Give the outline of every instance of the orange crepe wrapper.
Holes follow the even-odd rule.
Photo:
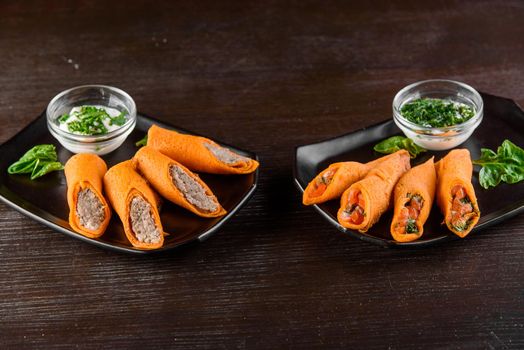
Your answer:
[[[375,167],[381,162],[393,156],[392,153],[391,155],[387,155],[365,164],[357,162],[340,162],[332,164],[317,175],[307,186],[303,194],[303,204],[306,205],[318,204],[340,197],[345,190],[354,183],[366,176],[369,171]],[[325,173],[331,171],[336,171],[327,187],[321,195],[315,196],[316,185]]]
[[[340,224],[344,227],[360,231],[365,233],[372,225],[378,221],[381,216],[390,206],[393,188],[398,180],[410,167],[410,159],[409,154],[406,150],[401,150],[396,152],[389,158],[379,163],[361,180],[350,186],[343,194],[341,198],[341,206],[338,212],[337,217]],[[364,220],[359,224],[355,224],[350,222],[344,218],[344,212],[349,201],[349,194],[352,189],[360,191],[362,193],[364,201]]]
[[[163,197],[180,206],[202,217],[216,217],[225,215],[226,211],[222,207],[209,187],[195,174],[179,163],[173,160],[152,148],[148,146],[144,146],[134,155],[137,162],[138,170]],[[211,195],[218,207],[214,212],[205,212],[189,202],[174,184],[170,175],[170,167],[173,165],[180,166],[187,174],[201,185],[205,190],[206,194]]]
[[[436,197],[437,195],[437,203],[441,210],[444,216],[444,222],[450,231],[463,238],[469,234],[469,233],[477,223],[480,217],[480,213],[477,200],[473,186],[471,182],[473,167],[471,160],[469,151],[466,149],[456,149],[451,151],[435,165],[438,179]],[[452,213],[452,188],[457,185],[462,185],[471,202],[473,210],[476,214],[472,218],[468,228],[462,231],[455,229],[451,223]]]
[[[429,216],[432,207],[435,194],[436,182],[436,175],[433,157],[424,163],[413,168],[405,173],[399,180],[394,189],[394,212],[390,230],[392,237],[399,242],[409,242],[417,239],[421,237],[423,233],[423,227]],[[418,233],[410,233],[400,232],[396,229],[400,219],[401,211],[410,200],[409,195],[418,195],[423,199],[422,206],[416,219],[415,223],[418,229]]]
[[[153,124],[148,131],[148,136],[147,145],[153,148],[174,160],[182,164],[187,168],[193,171],[216,174],[246,174],[254,172],[258,168],[259,163],[253,159],[245,158],[232,164],[227,164],[217,159],[214,155],[204,144],[209,143],[224,148],[213,141],[203,137],[178,133],[178,132],[161,128]]]
[[[119,216],[122,222],[126,236],[133,246],[142,249],[154,249],[162,247],[164,240],[164,234],[157,206],[159,203],[158,197],[136,170],[135,163],[131,160],[119,163],[108,170],[104,177],[104,184],[107,196],[113,208]],[[154,220],[157,227],[161,233],[159,243],[153,243],[139,242],[132,230],[130,220],[130,206],[132,198],[136,196],[137,194],[150,204]]]
[[[67,200],[70,211],[69,214],[69,224],[73,230],[89,238],[97,238],[103,235],[110,221],[111,215],[111,210],[106,200],[102,194],[102,179],[107,170],[106,163],[99,156],[92,154],[76,154],[69,159],[65,165],[64,169],[67,185]],[[78,195],[80,191],[87,188],[91,190],[100,201],[104,207],[104,219],[97,230],[91,230],[82,226],[76,212],[78,200]]]
[[[303,194],[303,205],[309,205],[321,203],[340,197],[345,190],[352,184],[359,180],[367,174],[370,169],[364,164],[356,162],[340,162],[332,164],[326,169],[319,173],[307,186]],[[326,173],[331,171],[335,171],[330,183],[326,185],[326,188],[322,194],[317,196],[314,193],[318,183],[325,173]]]

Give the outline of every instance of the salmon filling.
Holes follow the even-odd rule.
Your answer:
[[[407,197],[407,201],[403,208],[400,210],[399,219],[396,228],[397,232],[404,234],[419,233],[419,228],[416,222],[424,203],[424,199],[418,194],[412,195],[408,193]]]
[[[342,218],[350,223],[357,225],[361,224],[364,221],[365,213],[364,209],[365,203],[363,195],[359,190],[355,189],[351,189],[349,193],[349,199],[345,209],[342,214]]]
[[[316,179],[313,190],[310,195],[313,197],[317,197],[322,195],[326,190],[329,185],[332,181],[335,174],[338,169],[328,169],[320,176]]]
[[[451,192],[452,196],[451,221],[451,226],[456,230],[460,232],[461,231],[467,230],[473,219],[477,214],[473,207],[473,205],[464,187],[460,185],[457,185],[453,187]]]
[[[89,230],[97,230],[103,222],[105,218],[104,206],[94,192],[88,188],[79,190],[76,210],[76,214],[80,222],[80,225]]]
[[[158,243],[161,238],[161,234],[155,222],[150,204],[140,196],[134,196],[131,201],[129,217],[130,216],[131,229],[140,243]]]

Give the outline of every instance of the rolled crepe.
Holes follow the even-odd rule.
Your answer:
[[[477,223],[480,217],[480,212],[477,200],[473,186],[471,182],[473,167],[468,149],[456,149],[451,151],[435,165],[436,169],[438,182],[436,195],[438,204],[444,216],[444,222],[450,231],[463,238],[470,232]]]
[[[126,237],[134,247],[145,249],[155,249],[161,247],[164,241],[164,234],[157,206],[158,202],[158,198],[154,192],[135,169],[135,164],[131,159],[118,164],[109,169],[104,177],[104,184],[107,196],[112,206],[122,221]]]
[[[175,131],[164,129],[152,124],[148,132],[148,136],[147,145],[153,148],[174,160],[182,164],[187,168],[193,171],[217,174],[246,174],[254,172],[260,164],[256,161],[237,154],[227,148],[221,146],[209,139],[198,136],[182,134]]]
[[[92,154],[76,154],[69,159],[65,165],[65,173],[67,185],[67,200],[70,211],[69,214],[69,223],[72,229],[81,234],[90,238],[96,238],[103,235],[109,223],[111,216],[111,211],[107,202],[102,193],[102,179],[107,170],[106,164],[99,156]]]
[[[180,206],[202,217],[218,217],[226,214],[226,213],[211,190],[197,175],[193,173],[181,164],[171,159],[149,146],[144,146],[136,153],[135,158],[140,172],[149,182],[163,197]]]
[[[307,186],[303,194],[303,205],[319,204],[334,199],[339,198],[347,188],[364,177],[372,169],[385,160],[394,155],[387,155],[365,164],[357,162],[340,162],[331,164],[328,168],[319,173]]]
[[[373,224],[377,222],[383,213],[387,210],[390,205],[393,188],[400,177],[410,168],[409,158],[409,153],[404,150],[394,152],[394,155],[376,165],[363,179],[350,186],[343,194],[341,198],[341,205],[337,217],[340,224],[344,227],[360,231],[365,233]]]
[[[403,242],[409,242],[417,239],[421,237],[423,233],[423,227],[430,213],[435,195],[436,181],[436,175],[433,157],[427,161],[409,170],[400,178],[394,189],[394,212],[390,230],[392,236],[396,241]]]

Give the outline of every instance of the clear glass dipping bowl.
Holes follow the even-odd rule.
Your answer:
[[[410,138],[418,145],[429,150],[447,150],[455,147],[466,141],[481,122],[483,118],[483,101],[480,95],[475,89],[468,85],[460,82],[449,80],[436,79],[422,81],[409,85],[404,88],[397,93],[393,101],[393,119],[397,126],[402,130],[406,137]],[[473,108],[475,115],[470,119],[463,123],[447,127],[426,127],[415,124],[404,118],[401,113],[403,105],[419,98],[436,98],[449,100],[465,104]]]
[[[136,124],[136,106],[134,100],[127,93],[120,89],[114,87],[101,85],[85,85],[71,88],[60,93],[53,98],[46,109],[47,125],[50,132],[65,148],[74,153],[91,153],[102,155],[109,153],[119,147],[133,130]],[[120,111],[127,110],[128,114],[126,123],[115,130],[103,135],[97,135],[93,136],[76,134],[60,129],[58,119],[63,113],[69,113],[73,107],[81,106],[83,105],[96,105],[110,107]]]

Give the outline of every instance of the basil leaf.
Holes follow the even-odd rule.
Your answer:
[[[31,174],[31,180],[37,178],[55,170],[62,170],[63,168],[62,164],[58,161],[55,146],[51,144],[44,144],[42,145],[38,145],[32,148],[23,155],[19,160],[8,167],[8,174]]]
[[[390,154],[398,151],[404,149],[408,151],[411,158],[415,158],[419,154],[426,151],[425,149],[415,144],[411,139],[401,136],[394,136],[389,138],[382,141],[376,145],[372,148],[377,152],[385,154]]]
[[[479,173],[479,182],[482,187],[486,189],[496,186],[502,182],[510,184],[514,184],[524,180],[524,150],[514,144],[510,140],[506,140],[498,148],[496,153],[490,149],[482,148],[481,151],[481,158],[473,161],[473,164],[482,166],[482,167]]]

